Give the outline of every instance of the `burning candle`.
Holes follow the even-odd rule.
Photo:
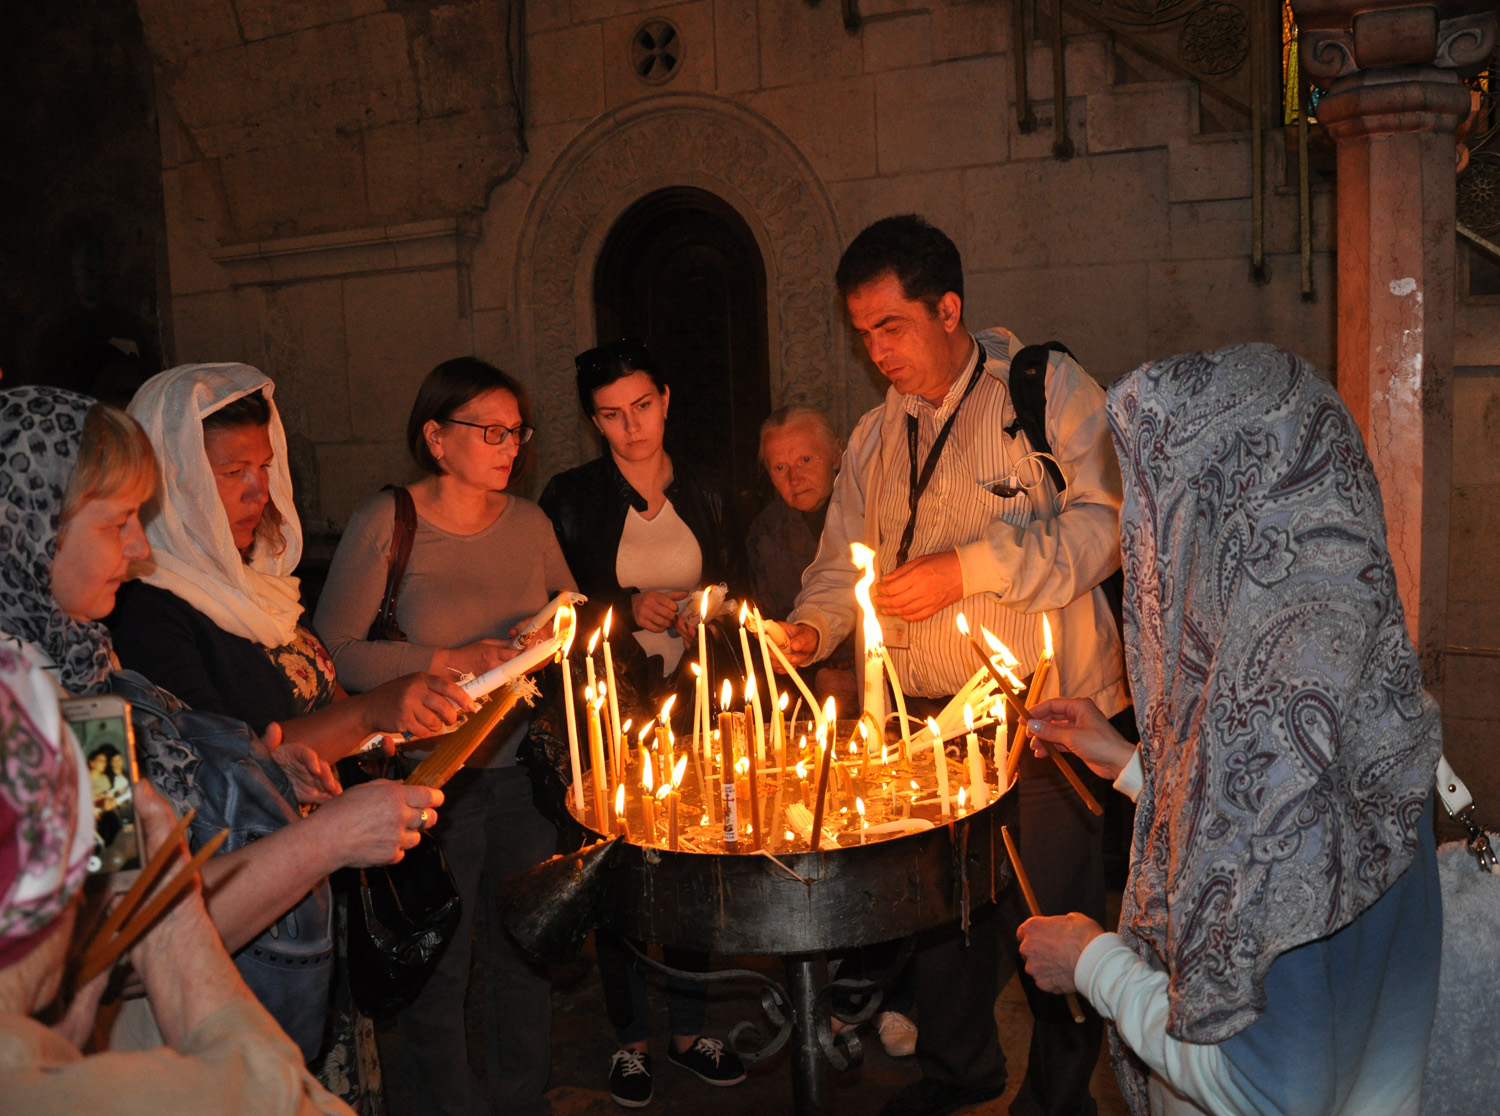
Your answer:
[[[654,770],[650,754],[643,749],[641,767],[642,771],[641,780],[643,814],[645,823],[645,832],[642,843],[647,845],[654,844],[656,839],[655,788]]]
[[[755,750],[759,763],[765,764],[765,744],[763,724],[756,677],[752,672],[747,679],[745,687],[745,714],[748,725],[753,716]]]
[[[790,728],[785,723],[784,717],[789,701],[789,694],[783,690],[779,697],[775,719],[777,731],[775,737],[777,753],[778,766],[784,770],[787,764],[786,755],[786,738]]]
[[[737,829],[738,823],[734,761],[734,715],[729,709],[732,698],[732,685],[726,678],[721,689],[721,711],[718,718],[721,755],[720,781],[721,785],[723,837],[725,844],[734,852],[737,848],[738,836]]]
[[[748,801],[750,813],[751,850],[755,851],[761,847],[763,838],[758,783],[758,767],[755,750],[747,748],[748,766]]]
[[[695,687],[695,697],[699,707],[699,722],[701,726],[701,735],[697,741],[702,751],[702,761],[705,766],[710,766],[710,756],[707,741],[712,725],[709,709],[709,682],[706,637],[706,624],[711,589],[705,588],[701,597],[698,630],[698,653],[697,676]]]
[[[965,724],[967,731],[966,744],[969,779],[968,794],[975,810],[982,809],[987,803],[987,784],[985,780],[983,756],[979,746],[979,738],[974,729],[974,720],[972,708],[967,703],[964,707]],[[964,793],[961,787],[960,794]]]
[[[795,767],[795,771],[798,779],[798,796],[804,806],[810,807],[807,785],[808,768],[805,760],[799,760]]]
[[[624,806],[625,794],[625,786],[622,782],[617,788],[614,805],[618,835],[629,843],[630,833]]]
[[[837,722],[830,716],[818,729],[818,741],[821,747],[821,763],[817,787],[814,794],[813,821],[810,833],[810,850],[815,851],[821,848],[822,827],[828,783],[836,740],[829,739],[828,725]],[[833,705],[833,699],[829,697],[829,706]]]
[[[957,813],[959,817],[965,816],[967,812],[966,803],[966,788],[960,785],[957,795]]]
[[[866,844],[866,830],[868,830],[868,822],[866,819],[866,809],[862,798],[856,797],[855,801],[856,809],[859,818],[860,832],[860,845]]]
[[[785,767],[784,750],[784,728],[781,715],[786,709],[786,693],[778,693],[768,639],[759,611],[755,609],[753,613],[768,692],[768,707],[772,720],[771,743],[777,754],[779,765]]]
[[[876,578],[876,557],[873,550],[861,543],[852,543],[851,550],[853,564],[864,573],[855,586],[854,592],[861,612],[864,649],[863,663],[864,695],[863,711],[874,718],[877,724],[884,726],[886,711],[882,659],[883,634],[870,597],[870,588]]]
[[[622,746],[622,738],[616,682],[609,636],[612,619],[612,606],[607,612],[603,625],[603,652],[605,667],[610,724],[616,753],[616,764],[618,765],[618,752]],[[617,779],[621,773],[616,772]]]
[[[882,644],[880,650],[896,702],[902,745],[902,756],[908,763],[910,759],[910,732],[908,715],[904,699],[904,693],[900,685],[894,665],[887,648]],[[882,729],[881,737],[883,741],[884,734]]]
[[[790,677],[801,693],[812,711],[812,716],[816,719],[819,715],[819,708],[815,697],[800,675],[773,638],[768,636],[767,644],[786,674]],[[763,625],[770,622],[757,620],[757,625]]]
[[[588,714],[588,736],[591,760],[596,832],[608,834],[607,802],[605,780],[605,760],[599,716],[600,705],[593,687],[589,685],[584,693]]]
[[[568,618],[567,640],[561,652],[566,723],[569,741],[571,786],[575,814],[583,818],[585,808],[580,754],[570,666],[568,655],[572,645],[575,632],[576,614],[570,605],[563,605],[558,612],[558,622],[562,623],[565,614]]]
[[[590,638],[587,646],[586,661],[586,687],[588,691],[598,692],[593,658],[592,657],[596,646],[600,638],[600,632],[597,628]]]
[[[992,661],[991,656],[985,653],[972,633],[966,617],[961,611],[956,617],[955,623],[959,630],[967,639],[979,660],[1001,690],[1013,702],[1019,701],[1020,688],[1019,681],[1010,676],[1015,681],[1013,686],[1005,675],[1010,674],[1008,666],[1003,675],[1000,667]],[[1004,647],[987,629],[983,629],[987,640],[991,641],[991,648]],[[1004,654],[1009,655],[1008,649]]]
[[[681,783],[688,758],[684,755],[678,759],[672,770],[668,799],[669,821],[669,849],[677,852],[679,843],[678,810]]]
[[[933,755],[937,778],[937,787],[941,805],[941,814],[947,818],[951,813],[949,800],[948,777],[946,753],[940,728],[935,719],[928,718],[927,724],[934,737]]]

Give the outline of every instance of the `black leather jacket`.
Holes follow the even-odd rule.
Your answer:
[[[580,627],[585,634],[600,623],[607,609],[613,606],[616,618],[630,631],[635,627],[629,599],[640,587],[620,585],[616,574],[617,551],[630,506],[644,513],[648,501],[630,485],[607,452],[596,460],[551,477],[538,502],[552,521],[565,558],[581,592],[589,597],[589,604],[581,610]],[[728,582],[732,596],[741,596],[744,588],[741,556],[744,546],[743,534],[734,522],[727,487],[717,474],[678,455],[672,458],[674,477],[664,493],[697,540],[702,554],[703,583]]]

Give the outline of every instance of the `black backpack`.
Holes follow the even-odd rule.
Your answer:
[[[1050,455],[1052,451],[1045,430],[1046,394],[1046,371],[1051,352],[1061,352],[1072,359],[1073,355],[1063,343],[1053,340],[1042,344],[1026,346],[1015,355],[1010,366],[1008,386],[1015,415],[1014,421],[1005,428],[1007,434],[1013,437],[1019,432],[1023,433],[1034,451]],[[1123,569],[1117,569],[1100,583],[1119,632],[1123,641]],[[1067,488],[1066,478],[1051,456],[1040,458],[1059,495]]]

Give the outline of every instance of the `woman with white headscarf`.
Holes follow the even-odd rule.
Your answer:
[[[1426,695],[1397,592],[1376,478],[1353,419],[1330,384],[1302,359],[1269,345],[1246,345],[1148,363],[1111,387],[1108,404],[1126,488],[1122,519],[1127,657],[1143,740],[1132,750],[1085,699],[1054,699],[1032,710],[1036,735],[1070,749],[1137,799],[1134,847],[1117,936],[1078,914],[1030,920],[1019,931],[1028,969],[1050,991],[1080,990],[1116,1026],[1117,1070],[1132,1112],[1361,1116],[1416,1113],[1436,1001],[1442,928],[1431,819],[1434,768],[1441,749],[1438,709]]]
[[[121,663],[146,675],[196,710],[225,713],[262,732],[275,721],[286,739],[309,744],[330,761],[342,757],[373,731],[427,736],[451,724],[474,705],[452,681],[429,674],[408,674],[350,699],[337,684],[332,660],[318,638],[303,624],[299,582],[293,573],[302,555],[302,533],[293,501],[285,435],[269,378],[245,364],[186,364],[154,376],[138,391],[129,408],[155,446],[162,482],[145,526],[153,557],[139,572],[140,580],[124,586],[110,625]]]

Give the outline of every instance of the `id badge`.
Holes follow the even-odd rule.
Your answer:
[[[909,622],[889,614],[877,613],[877,618],[880,624],[882,632],[882,640],[888,648],[909,649]]]

